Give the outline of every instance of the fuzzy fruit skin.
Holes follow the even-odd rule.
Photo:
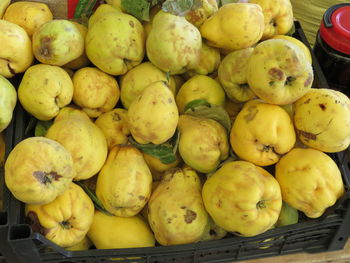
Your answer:
[[[169,139],[174,135],[177,125],[179,116],[174,96],[165,82],[161,81],[150,83],[132,103],[129,108],[128,113],[129,128],[132,136],[139,143],[144,144],[148,143],[159,144],[163,143]]]
[[[311,218],[317,218],[321,216],[327,208],[333,205],[344,193],[344,188],[341,173],[336,164],[328,155],[320,151],[313,149],[294,148],[284,156],[280,160],[276,165],[276,178],[280,185],[283,198],[289,205],[305,213],[305,215]]]
[[[307,59],[303,51],[294,43],[284,39],[270,39],[259,43],[255,48],[253,53],[249,59],[247,69],[247,78],[249,86],[256,95],[268,103],[282,105],[293,103],[311,89],[314,77],[312,66]]]
[[[206,209],[216,224],[228,231],[246,237],[258,235],[270,229],[277,221],[282,205],[282,198],[280,188],[276,179],[264,169],[246,161],[233,161],[225,164],[210,177],[204,184],[202,192],[203,199]]]
[[[237,50],[250,47],[255,44],[261,39],[264,29],[264,18],[262,10],[260,6],[256,4],[244,3],[232,3],[224,5],[200,26],[200,30],[202,37],[208,40],[208,44],[211,46],[228,50]]]
[[[176,102],[180,113],[184,113],[185,107],[189,102],[199,99],[203,99],[212,104],[219,105],[223,106],[225,101],[225,93],[223,89],[219,83],[215,80],[207,76],[203,75],[195,75],[184,83],[179,90],[176,96]]]
[[[30,38],[38,28],[45,23],[53,19],[53,15],[46,3],[42,3],[25,1],[20,1],[22,2],[17,2],[13,3],[7,8],[5,13],[2,19],[9,21],[18,25],[25,29]]]
[[[173,74],[181,74],[194,67],[198,64],[200,57],[200,52],[202,44],[201,34],[198,29],[183,17],[177,16],[160,10],[154,17],[151,30],[148,36],[146,43],[147,56],[152,63],[164,71]]]
[[[258,4],[262,9],[264,17],[264,23],[265,23],[263,36],[262,37],[263,40],[271,37],[278,34],[283,35],[288,33],[292,27],[294,22],[292,6],[290,0],[249,0],[249,4],[250,3]]]
[[[216,71],[220,65],[221,59],[220,53],[219,49],[212,47],[208,45],[204,42],[202,42],[202,47],[200,51],[200,58],[198,64],[192,69],[187,71],[186,73],[190,76],[199,75],[197,74],[203,75],[207,75],[212,73]]]
[[[98,117],[103,113],[107,112],[113,109],[116,105],[119,99],[120,93],[119,86],[116,79],[102,71],[97,68],[91,67],[86,67],[80,69],[76,71],[73,77],[73,84],[74,88],[73,99],[74,103],[82,108],[83,111],[87,113],[89,117],[94,118]]]
[[[89,229],[92,223],[94,214],[94,204],[81,187],[73,183],[71,183],[65,192],[50,203],[43,205],[26,205],[25,210],[26,215],[29,219],[33,230],[42,234],[48,239],[60,246],[65,247],[70,247],[76,245],[83,240]]]
[[[222,125],[214,120],[201,117],[197,117],[184,114],[180,116],[178,126],[180,131],[179,152],[185,163],[197,171],[203,173],[208,173],[214,171],[221,161],[225,160],[228,156],[229,150],[229,146],[226,129]]]
[[[6,185],[14,196],[19,200],[28,204],[46,204],[50,202],[67,190],[75,174],[72,157],[70,153],[58,142],[42,137],[29,137],[16,145],[14,149],[10,153],[5,164],[5,181]]]
[[[58,66],[62,66],[67,63],[79,57],[83,54],[84,50],[84,40],[83,36],[75,25],[71,21],[63,19],[55,19],[45,23],[39,28],[35,31],[32,38],[33,44],[33,52],[36,59],[42,63],[47,64]]]
[[[219,66],[218,72],[218,76],[219,80],[227,95],[230,99],[236,102],[245,102],[250,100],[256,98],[256,96],[250,88],[248,84],[247,77],[247,71],[248,59],[252,54],[255,48],[248,48],[239,50],[230,53],[224,58]]]
[[[308,61],[312,64],[312,57],[310,51],[306,45],[304,43],[297,39],[293,37],[286,35],[275,35],[270,39],[284,39],[292,42],[300,47],[304,53]]]
[[[108,148],[110,149],[114,146],[120,144],[127,144],[128,140],[128,136],[130,135],[130,132],[128,124],[127,110],[120,108],[116,108],[114,109],[102,114],[96,119],[95,124],[101,129],[105,136],[107,140]]]
[[[85,67],[89,66],[91,63],[88,58],[84,49],[84,50],[83,54],[79,57],[71,61],[64,65],[66,67],[73,70],[77,70],[82,68]],[[84,46],[85,48],[85,39],[87,32],[87,26],[84,25],[73,21],[73,23],[77,28],[83,37],[84,39]]]
[[[32,48],[32,43],[28,35],[25,30],[18,25],[8,21],[0,19],[0,41],[1,45],[0,54],[0,75],[1,75],[7,78],[13,77],[15,74],[23,72],[32,64],[34,58]]]
[[[13,116],[13,112],[17,102],[17,93],[15,87],[4,77],[0,75],[0,95],[1,93],[0,100],[0,132],[1,132],[6,128],[7,128],[11,121]]]
[[[109,249],[124,248],[147,247],[151,247],[155,246],[155,239],[153,234],[147,223],[139,216],[125,217],[109,216],[97,210],[96,209],[93,221],[88,233],[88,236],[93,243],[97,249]]]
[[[48,138],[58,141],[71,153],[76,174],[73,180],[78,180],[87,179],[93,176],[100,171],[107,157],[108,148],[106,139],[102,131],[93,123],[85,112],[71,107],[64,107],[56,117],[53,124],[48,130],[45,136]]]
[[[337,152],[342,151],[349,147],[350,141],[350,101],[348,97],[341,92],[329,89],[311,89],[311,90],[294,103],[294,122],[299,139],[306,145],[312,148],[325,152]]]
[[[279,106],[271,104],[265,103],[259,100],[253,100],[246,103],[243,108],[238,114],[232,126],[230,136],[230,141],[233,151],[242,159],[248,161],[260,166],[267,166],[278,162],[280,156],[286,153],[293,148],[296,140],[296,135],[294,129],[293,123],[287,112]]]
[[[60,67],[43,64],[37,64],[27,69],[18,88],[18,98],[25,110],[38,119],[43,121],[50,120],[58,115],[59,110],[67,105],[72,101],[73,93],[73,83],[70,77],[66,71]]]
[[[164,81],[168,83],[170,89],[175,97],[176,87],[175,79],[171,76],[168,82],[166,74],[166,73],[161,70],[155,66],[150,62],[144,62],[129,70],[126,74],[121,77],[120,85],[121,91],[121,101],[124,107],[128,109],[135,98],[140,95],[145,88],[150,84],[157,81]]]
[[[197,174],[193,169],[189,168],[179,169],[181,168],[175,168],[167,171],[160,183],[152,194],[148,204],[148,221],[155,235],[157,241],[162,245],[172,245],[193,243],[198,242],[207,231],[209,227],[209,218],[207,213],[204,208],[201,193],[201,185],[200,180]]]
[[[108,157],[97,178],[96,191],[97,196],[107,210],[111,213],[117,216],[126,217],[134,216],[139,213],[146,204],[151,194],[152,180],[152,175],[141,153],[136,147],[126,145],[128,146],[116,146],[110,150]]]
[[[145,51],[145,36],[142,24],[134,17],[128,14],[123,13],[117,9],[105,4],[98,7],[96,11],[89,19],[88,31],[85,40],[85,50],[88,57],[91,62],[100,69],[105,72],[112,75],[122,75],[135,66],[141,63],[144,57]]]

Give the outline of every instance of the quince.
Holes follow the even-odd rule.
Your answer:
[[[32,64],[34,58],[32,48],[32,43],[28,35],[24,29],[16,24],[5,20],[0,20],[0,41],[1,45],[0,54],[0,75],[9,78],[14,76],[15,74],[23,72]]]
[[[294,123],[299,139],[306,145],[312,148],[325,152],[337,152],[342,151],[349,147],[350,143],[350,100],[346,95],[338,91],[327,89],[312,89],[294,103]]]
[[[317,218],[321,216],[327,208],[333,205],[344,193],[344,187],[340,170],[334,161],[326,154],[320,151],[313,149],[294,148],[280,159],[276,166],[275,174],[281,188],[283,200],[291,206],[305,213],[305,215],[311,218]]]
[[[60,67],[43,64],[37,64],[27,69],[22,79],[18,89],[18,97],[20,102],[24,109],[38,119],[44,121],[54,118],[59,112],[59,110],[67,105],[71,102],[73,95],[73,83],[70,77],[66,71]]]
[[[149,199],[151,193],[152,179],[152,175],[145,161],[141,152],[136,148],[132,146],[116,146],[110,150],[108,157],[97,178],[96,191],[97,196],[107,211],[117,216],[126,217],[134,216],[139,213],[146,204]]]
[[[224,5],[200,26],[200,30],[202,37],[208,40],[208,44],[211,46],[228,50],[236,50],[250,47],[255,44],[261,39],[264,29],[264,16],[261,8],[258,4],[244,3],[231,3]]]
[[[68,247],[75,246],[83,240],[89,229],[92,223],[94,215],[94,206],[91,200],[81,187],[73,183],[71,183],[66,191],[50,203],[43,205],[26,205],[25,212],[27,218],[34,232],[38,232],[51,241],[62,247]]]
[[[253,100],[246,103],[243,108],[239,113],[236,118],[231,129],[230,140],[232,148],[237,155],[242,159],[253,163],[260,166],[267,166],[278,162],[280,156],[290,151],[294,146],[296,139],[293,123],[287,112],[277,105],[270,104],[257,100]]]
[[[89,19],[88,31],[86,37],[85,47],[86,53],[91,62],[100,69],[105,72],[112,75],[122,75],[135,66],[141,63],[144,57],[145,49],[145,36],[143,26],[136,18],[117,9],[105,4],[106,5],[100,5],[95,12]]]
[[[248,237],[260,234],[270,229],[276,222],[279,216],[282,204],[281,190],[277,181],[272,175],[262,168],[246,161],[234,161],[226,163],[212,175],[208,178],[203,187],[202,194],[205,207],[208,212],[216,224],[229,232],[242,236]]]
[[[15,87],[4,77],[0,75],[0,95],[1,93],[0,100],[0,132],[1,132],[7,128],[11,121],[13,116],[13,112],[16,105],[17,99],[17,93]]]
[[[16,199],[28,204],[47,204],[66,191],[71,183],[75,173],[71,154],[59,143],[50,139],[42,137],[29,137],[16,145],[10,153],[5,164],[5,182],[7,186]]]
[[[157,241],[162,245],[169,245],[186,244],[200,241],[202,236],[206,233],[209,226],[209,217],[204,207],[201,192],[201,183],[197,174],[193,169],[189,168],[182,169],[175,168],[170,170],[166,173],[157,187],[152,194],[148,204],[148,221],[155,235]]]
[[[18,25],[25,29],[30,38],[38,28],[45,23],[53,19],[53,15],[46,3],[23,1],[13,3],[7,7],[6,11],[4,14],[3,19],[9,21]]]
[[[200,51],[202,44],[201,34],[198,29],[183,17],[167,13],[161,10],[154,17],[151,30],[148,36],[146,43],[147,56],[154,65],[166,72],[173,74],[180,74],[194,67],[198,64],[200,57]]]
[[[178,109],[175,102],[175,98],[165,82],[161,81],[157,81],[152,83],[145,88],[139,96],[135,98],[129,108],[128,113],[129,128],[132,136],[138,143],[145,144],[149,143],[158,144],[164,143],[173,136],[177,127],[178,119]]]
[[[102,114],[111,110],[115,107],[119,99],[120,93],[118,84],[115,78],[96,68],[92,67],[86,67],[80,69],[76,71],[73,77],[73,83],[74,89],[73,96],[73,100],[75,104],[81,107],[84,112],[86,112],[89,117],[95,118]]]

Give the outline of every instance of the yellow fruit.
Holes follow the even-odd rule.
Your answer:
[[[193,8],[188,12],[186,13],[185,18],[191,23],[197,27],[198,27],[202,24],[212,15],[216,12],[218,11],[218,4],[216,0],[200,0],[198,4],[198,7]]]
[[[105,72],[112,75],[122,75],[135,66],[141,63],[144,57],[145,49],[145,36],[142,24],[134,17],[128,14],[123,13],[119,10],[107,5],[100,5],[95,12],[89,19],[89,23],[88,30],[85,41],[85,50],[88,57],[91,62],[100,69]],[[104,8],[106,11],[102,12]]]
[[[51,202],[44,205],[26,205],[25,209],[25,213],[34,232],[38,232],[51,241],[62,247],[69,247],[74,246],[83,240],[89,229],[92,223],[94,215],[94,204],[81,187],[73,183],[71,183],[66,191]]]
[[[298,223],[299,216],[298,214],[298,210],[292,207],[285,202],[283,200],[281,211],[278,219],[275,225],[276,227],[280,227],[284,226]]]
[[[7,58],[5,59],[0,59],[0,75],[9,78],[14,76],[15,74],[23,72],[32,64],[34,58],[32,48],[32,44],[30,39],[28,35],[24,29],[14,23],[3,20],[0,19],[0,41],[1,45],[0,54],[0,58]]]
[[[293,19],[293,13],[292,6],[290,0],[249,0],[249,3],[254,3],[259,5],[262,9],[264,17],[265,28],[263,34],[262,39],[267,39],[274,35],[283,35],[289,32],[292,27],[294,22]]]
[[[0,2],[0,19],[2,19],[3,15],[5,12],[7,8],[11,2],[11,0],[4,0]]]
[[[180,116],[178,126],[180,131],[179,152],[185,163],[196,170],[203,173],[208,173],[213,171],[218,167],[219,163],[228,157],[229,149],[229,145],[226,131],[224,127],[214,120],[201,117],[196,117],[184,114]]]
[[[226,230],[235,234],[248,237],[260,234],[270,229],[278,219],[282,204],[282,200],[280,188],[276,179],[264,169],[246,161],[233,161],[225,164],[210,177],[208,178],[203,187],[202,194],[205,207],[208,212],[216,224]]]
[[[292,149],[295,143],[296,139],[293,123],[287,112],[277,105],[270,104],[257,100],[248,101],[238,115],[231,129],[230,140],[232,148],[237,155],[242,159],[253,163],[260,166],[267,166],[278,162],[280,156],[286,153]]]
[[[276,176],[281,188],[283,200],[291,206],[305,213],[305,215],[311,218],[317,218],[321,216],[327,208],[333,205],[344,193],[344,189],[341,174],[335,162],[326,154],[320,151],[313,149],[294,148],[284,156],[280,160],[276,165]]]
[[[219,67],[218,72],[218,76],[219,80],[227,95],[231,100],[238,102],[245,102],[250,100],[256,98],[256,96],[249,86],[247,78],[247,73],[248,59],[252,54],[255,48],[246,48],[229,53],[222,61]]]
[[[43,137],[30,137],[18,143],[10,153],[5,164],[5,179],[6,185],[14,196],[19,200],[25,203],[32,204],[46,204],[52,201],[58,196],[64,193],[68,188],[75,174],[72,157],[70,153],[59,143]]]
[[[219,105],[223,106],[225,101],[225,93],[221,86],[218,82],[211,78],[207,76],[203,75],[196,75],[185,82],[181,87],[177,94],[176,99],[176,103],[178,107],[180,113],[183,113],[186,105],[190,102],[194,100],[202,99],[212,104]]]
[[[64,65],[66,67],[75,70],[77,70],[81,68],[86,67],[90,64],[90,62],[86,54],[85,49],[83,53],[80,57],[79,57],[75,59]],[[87,33],[87,27],[84,25],[73,21],[73,23],[77,28],[80,32],[84,39],[84,41]]]
[[[158,242],[162,245],[167,245],[186,244],[199,241],[209,227],[209,220],[207,212],[205,211],[201,195],[201,185],[199,177],[194,170],[189,168],[185,169],[175,168],[167,172],[158,186],[152,194],[148,204],[148,220]]]
[[[155,246],[155,239],[153,234],[148,225],[141,217],[137,216],[125,218],[123,217],[109,216],[99,211],[96,211],[94,217],[93,222],[88,233],[88,236],[93,243],[97,249],[107,249],[126,248],[147,247],[151,247]]]
[[[117,103],[120,95],[119,86],[115,78],[96,68],[92,67],[86,67],[80,69],[76,71],[73,77],[73,85],[74,87],[73,100],[75,104],[81,107],[83,111],[87,113],[89,117],[95,118],[104,113],[109,111],[113,109]]]
[[[148,166],[152,174],[152,177],[154,181],[162,180],[161,179],[165,171],[170,170],[168,169],[176,167],[179,163],[180,163],[181,159],[178,153],[178,151],[175,156],[176,156],[176,160],[174,162],[167,164],[162,163],[159,159],[151,155],[144,153],[143,154],[144,159]]]
[[[264,16],[261,8],[259,5],[247,3],[232,3],[224,5],[200,26],[200,31],[203,38],[207,39],[210,46],[231,50],[236,50],[250,47],[255,44],[260,40],[264,30]]]
[[[255,48],[248,61],[247,72],[247,78],[249,86],[256,95],[268,103],[282,105],[292,103],[301,97],[311,88],[313,81],[313,70],[304,53],[297,45],[290,41],[283,39],[268,39],[258,44]]]
[[[66,250],[72,251],[76,251],[87,250],[92,246],[92,242],[90,240],[86,235],[80,242],[73,246],[67,247]]]
[[[127,117],[127,110],[120,108],[116,108],[112,110],[102,114],[96,119],[95,124],[101,129],[105,136],[107,140],[108,148],[110,149],[114,146],[121,144],[127,144],[130,133]]]
[[[312,57],[310,51],[306,45],[304,43],[297,39],[293,37],[285,35],[275,35],[270,39],[284,39],[292,42],[301,48],[307,58],[308,62],[311,63],[312,63]]]
[[[108,157],[97,178],[96,191],[97,196],[107,211],[117,216],[124,217],[129,217],[134,216],[140,212],[149,199],[151,193],[152,179],[152,175],[140,151],[136,148],[132,146],[116,146],[110,150]]]
[[[149,143],[158,144],[164,143],[174,135],[178,121],[178,110],[175,102],[175,98],[165,82],[161,81],[150,83],[132,103],[129,108],[128,113],[129,128],[133,137],[138,143],[145,144]]]
[[[63,66],[65,64],[79,57],[83,54],[84,50],[84,38],[78,29],[71,21],[64,19],[56,19],[47,22],[38,28],[34,33],[32,38],[33,44],[33,52],[36,59],[42,63],[59,66]]]
[[[42,3],[25,1],[21,1],[17,2],[11,4],[6,10],[4,14],[3,19],[9,21],[18,25],[25,29],[30,38],[38,28],[45,23],[53,19],[53,15],[46,3]]]
[[[37,64],[27,69],[22,79],[18,89],[18,98],[25,110],[31,114],[36,118],[43,121],[49,120],[57,116],[59,110],[67,105],[71,102],[73,95],[73,84],[71,79],[67,72],[60,67],[42,64]]]
[[[194,67],[198,64],[200,57],[200,51],[202,43],[200,32],[195,26],[190,23],[183,17],[171,14],[160,10],[154,17],[151,30],[147,38],[146,45],[147,57],[154,65],[171,74],[180,74]]]
[[[17,93],[15,87],[4,77],[0,75],[0,95],[1,93],[0,100],[0,132],[2,132],[9,125],[11,121],[13,116],[13,112],[16,105],[17,99]]]
[[[121,10],[122,11],[124,11],[122,5],[121,0],[106,0],[106,3],[114,7],[115,8],[117,8]]]
[[[157,81],[162,81],[167,82],[169,88],[175,97],[176,85],[174,78],[172,77],[168,80],[165,72],[164,72],[155,66],[150,62],[144,62],[130,70],[126,74],[121,77],[120,87],[121,91],[121,101],[124,107],[128,109],[135,98],[139,96],[146,87],[150,84]]]
[[[48,130],[45,136],[62,144],[72,155],[74,168],[76,173],[74,180],[78,180],[87,179],[93,176],[100,171],[107,157],[107,144],[106,139],[103,133],[89,118],[83,111],[68,107],[61,109],[53,124]]]
[[[298,136],[303,143],[308,146],[324,152],[338,152],[344,150],[349,147],[350,141],[350,100],[346,95],[338,91],[327,89],[312,89],[294,103],[294,122]]]
[[[218,69],[220,62],[221,59],[220,52],[218,49],[209,46],[203,42],[202,47],[200,51],[200,59],[197,65],[193,67],[194,68],[186,72],[191,76],[198,75],[196,74],[206,75],[210,74],[214,72]]]

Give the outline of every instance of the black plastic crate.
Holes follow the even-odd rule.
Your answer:
[[[7,241],[8,230],[9,224],[9,205],[10,193],[6,187],[0,187],[0,198],[2,201],[3,207],[0,211],[0,263],[5,262],[5,258],[7,258],[7,254],[12,250]],[[6,147],[5,148],[5,160],[13,146],[14,124],[14,117],[8,126],[3,132]],[[3,166],[0,170],[0,186],[5,186],[4,175],[4,171]]]
[[[302,213],[298,224],[272,229],[260,235],[248,238],[229,235],[221,240],[201,242],[186,245],[166,246],[159,246],[147,248],[113,249],[103,250],[91,249],[87,251],[68,251],[54,244],[38,233],[32,231],[29,225],[25,223],[23,204],[15,199],[8,191],[8,232],[7,241],[10,245],[5,256],[8,262],[15,263],[19,262],[28,263],[52,262],[77,263],[123,262],[162,263],[177,262],[181,263],[200,262],[229,262],[303,252],[314,253],[343,249],[350,234],[350,192],[348,189],[343,197],[333,206],[326,210],[325,214],[317,219],[306,218]],[[26,137],[33,136],[32,129],[28,129],[31,117],[17,104],[13,137],[14,146]],[[350,155],[349,151],[329,155],[338,163],[347,190],[350,186],[350,176],[349,165]],[[312,53],[315,76],[314,87],[328,88],[326,81],[314,55]],[[302,41],[310,48],[308,43],[299,23],[295,22],[295,31],[294,36]]]

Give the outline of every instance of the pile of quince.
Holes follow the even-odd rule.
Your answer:
[[[35,136],[24,139],[13,148],[5,162],[5,182],[12,194],[25,204],[26,219],[33,229],[57,244],[68,249],[86,249],[92,244],[98,249],[154,246],[157,242],[161,245],[183,244],[223,238],[229,233],[247,237],[258,235],[272,228],[298,222],[298,212],[317,219],[344,194],[345,188],[337,164],[326,154],[345,150],[350,144],[350,100],[343,93],[334,90],[313,88],[314,74],[309,50],[303,43],[287,34],[293,28],[293,12],[289,0],[250,0],[243,3],[229,3],[222,5],[213,0],[175,1],[158,1],[143,17],[132,4],[141,2],[121,0],[100,5],[84,25],[64,19],[54,19],[46,4],[30,2],[16,2],[4,9],[0,22],[0,132],[10,123],[17,98],[25,110],[37,120]],[[7,78],[21,77],[19,86],[15,88]]]

